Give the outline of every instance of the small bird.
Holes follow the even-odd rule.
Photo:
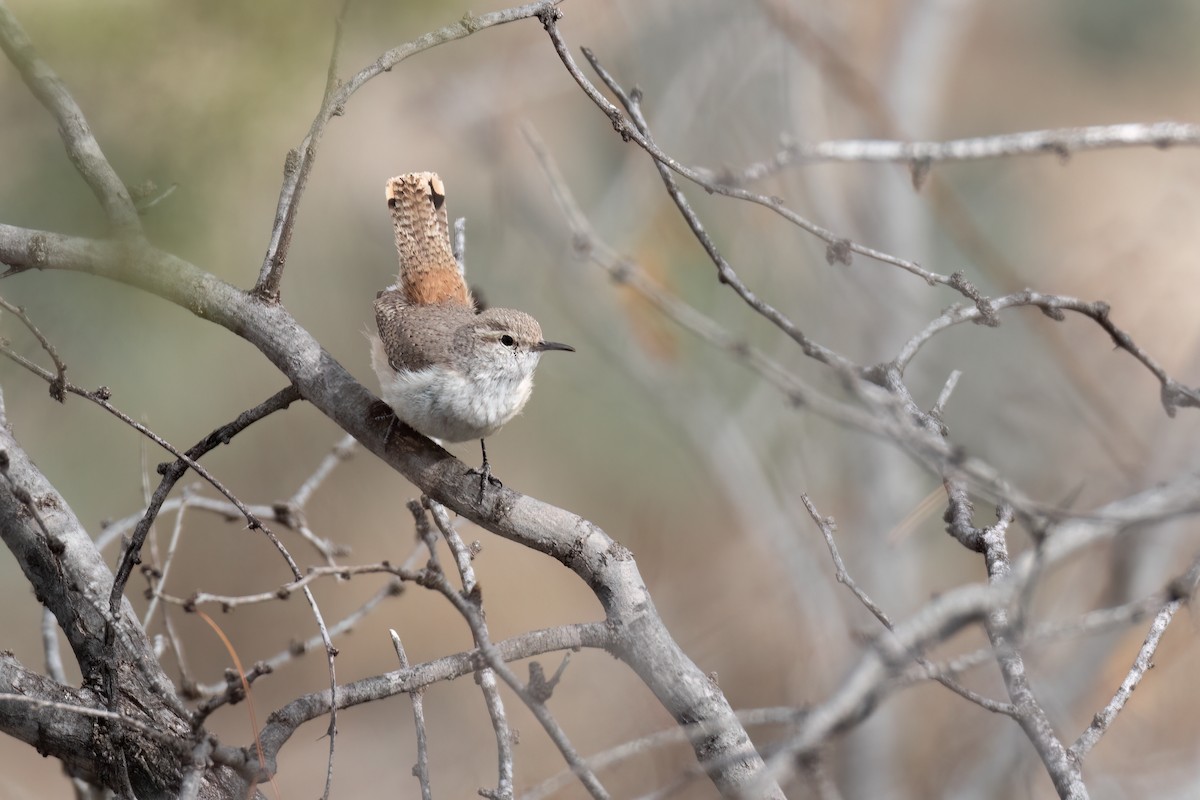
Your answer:
[[[451,248],[444,187],[437,173],[422,172],[391,177],[384,192],[393,221],[399,261],[398,282],[378,293],[374,308],[379,336],[370,335],[372,366],[380,381],[382,398],[399,419],[426,436],[449,443],[479,439],[484,460],[479,473],[481,497],[488,482],[500,484],[491,474],[484,439],[496,432],[523,409],[533,389],[533,375],[543,352],[554,350],[575,351],[570,345],[543,340],[540,324],[529,314],[511,309],[492,308],[479,312]]]

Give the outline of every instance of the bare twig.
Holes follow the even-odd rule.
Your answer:
[[[463,581],[463,592],[458,592],[451,586],[438,562],[434,540],[423,505],[411,500],[408,507],[414,518],[419,538],[426,542],[430,553],[430,565],[416,579],[421,585],[434,590],[446,597],[468,624],[485,664],[514,691],[534,714],[588,792],[596,799],[607,798],[608,794],[596,777],[579,756],[541,699],[534,697],[505,664],[505,660],[491,642],[480,606],[481,599],[470,562],[470,554],[440,505],[426,497],[425,503],[451,549]],[[489,797],[512,797],[512,770],[511,739],[505,715],[494,682],[486,686],[480,669],[480,682],[497,737],[500,780],[496,793],[486,792]]]
[[[339,708],[345,708],[413,691],[440,681],[452,680],[475,673],[481,663],[481,654],[478,649],[438,658],[400,671],[352,682],[339,687],[336,702]],[[492,644],[500,658],[506,661],[514,661],[550,652],[567,649],[611,647],[614,639],[612,631],[602,622],[575,624],[530,632]],[[272,759],[301,724],[330,712],[331,692],[325,690],[297,698],[272,714],[260,736],[268,759]]]
[[[346,103],[365,83],[391,69],[410,56],[447,42],[463,38],[483,29],[534,16],[546,8],[552,8],[559,0],[546,0],[479,15],[469,13],[461,20],[389,50],[344,82],[339,82],[336,77],[336,63],[347,1],[342,5],[336,25],[335,41],[323,100],[306,136],[297,148],[289,152],[285,162],[284,177],[267,252],[253,291],[256,296],[273,303],[278,299],[280,282],[295,223],[300,198],[305,188],[324,128],[331,118],[344,112]]]
[[[808,356],[846,371],[852,371],[854,365],[831,350],[814,342],[799,329],[791,319],[759,297],[745,284],[722,255],[677,184],[670,169],[661,161],[656,160],[655,165],[668,193],[696,238],[717,268],[718,281],[731,287],[735,293],[755,311],[773,323],[797,343]],[[584,47],[582,52],[594,70],[627,110],[637,128],[648,144],[654,144],[647,121],[641,109],[641,93],[637,91],[627,93],[603,67],[591,51]]]
[[[1126,351],[1146,367],[1160,381],[1162,403],[1168,416],[1174,416],[1178,407],[1200,407],[1200,389],[1189,387],[1172,379],[1155,359],[1133,341],[1132,337],[1111,322],[1109,305],[1104,302],[1091,303],[1071,297],[1026,291],[986,300],[987,311],[993,316],[1006,308],[1029,306],[1037,308],[1052,319],[1060,321],[1065,318],[1064,312],[1069,311],[1080,314],[1091,319],[1109,334],[1115,346]],[[954,306],[942,314],[904,344],[891,365],[902,373],[921,348],[936,335],[952,326],[967,322],[986,322],[989,314],[977,306]]]
[[[768,196],[713,181],[701,172],[686,166],[663,151],[641,133],[583,74],[576,64],[557,27],[559,12],[555,9],[548,9],[539,14],[560,58],[572,77],[585,93],[608,117],[614,128],[624,141],[633,141],[659,162],[681,176],[711,192],[760,205],[773,211],[795,225],[826,242],[826,260],[830,263],[848,264],[854,253],[900,268],[920,277],[931,285],[940,284],[963,291],[953,276],[939,274],[925,269],[916,262],[898,257],[839,236],[827,229],[803,217],[785,206],[780,198]]]
[[[1060,797],[1081,800],[1089,796],[1083,781],[1079,763],[1063,744],[1032,688],[1024,661],[1017,644],[1020,634],[1011,619],[1007,605],[997,605],[989,611],[985,626],[1010,698],[1016,708],[1016,719],[1037,752]],[[977,532],[987,566],[989,582],[996,583],[1006,582],[1012,571],[1006,543],[1006,531],[1013,518],[1012,507],[1001,506],[996,524]]]
[[[1192,147],[1200,145],[1200,124],[1164,121],[1155,123],[1133,123],[1039,130],[942,141],[836,140],[809,143],[789,142],[770,159],[750,165],[734,173],[724,170],[699,170],[712,179],[738,185],[759,180],[780,171],[789,165],[831,162],[875,162],[908,164],[912,169],[925,168],[932,163],[971,161],[1019,156],[1053,155],[1064,161],[1077,152],[1105,149],[1147,147],[1163,150],[1179,146]]]
[[[352,457],[357,447],[357,442],[352,436],[346,435],[340,440],[312,473],[289,499],[289,504],[300,509],[305,508],[312,495],[326,480],[336,467]]]
[[[182,533],[184,519],[190,494],[185,487],[174,522],[166,556],[157,570],[153,581],[154,590],[142,619],[142,627],[147,630],[157,608],[160,597],[161,588],[166,585]]]
[[[399,576],[403,580],[412,580],[412,576],[386,563],[359,565],[347,565],[331,567],[310,567],[304,576],[270,591],[244,595],[222,595],[200,592],[184,598],[158,592],[157,596],[166,602],[190,610],[205,604],[220,604],[225,612],[241,606],[288,599],[294,592],[304,589],[319,578],[328,577],[347,579],[355,575],[372,574],[391,574]]]
[[[60,77],[39,55],[30,39],[4,0],[0,0],[0,47],[18,70],[30,91],[54,117],[69,158],[99,201],[114,232],[120,235],[141,235],[141,224],[129,192],[104,155],[83,114]]]
[[[893,622],[882,608],[877,605],[849,574],[835,542],[836,521],[831,517],[822,517],[807,494],[801,494],[801,500],[824,537],[835,567],[835,576],[838,582],[846,586],[872,615],[889,631],[895,631]],[[963,686],[949,676],[936,673],[930,675],[945,687],[967,700],[991,712],[1014,716],[1016,712],[1014,707],[1010,704],[999,702]],[[923,656],[918,654],[914,657],[918,664],[928,668],[934,666]]]
[[[1183,599],[1174,599],[1163,606],[1156,616],[1132,666],[1114,695],[1105,707],[1095,715],[1091,723],[1070,748],[1070,755],[1077,762],[1081,762],[1107,731],[1149,669],[1153,667],[1152,659],[1169,624],[1183,603]]]
[[[50,383],[49,393],[51,397],[60,403],[64,401],[64,394],[66,366],[59,356],[56,349],[34,324],[22,308],[9,303],[4,299],[0,297],[0,306],[9,311],[21,321],[37,340],[54,364],[56,376]]]
[[[419,780],[422,800],[433,800],[428,764],[428,748],[423,707],[423,690],[418,688],[408,693],[412,706],[416,733],[417,761],[411,773]],[[389,629],[390,634],[401,670],[408,670],[410,665],[398,633],[393,629]]]
[[[493,800],[511,800],[514,791],[513,784],[514,759],[512,744],[512,735],[498,687],[494,670],[486,668],[476,672],[476,679],[481,689],[493,728],[497,745],[498,778],[496,790],[481,790],[481,794]],[[471,599],[479,613],[479,624],[486,634],[486,625],[482,611],[482,596],[477,584],[472,564],[472,555],[455,528],[444,507],[425,497],[425,505],[447,544],[453,557],[462,582],[462,595]],[[482,643],[477,639],[476,644],[482,648]]]

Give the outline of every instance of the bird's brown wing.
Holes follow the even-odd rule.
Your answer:
[[[434,364],[445,363],[449,358],[457,329],[475,316],[473,310],[455,303],[432,305],[413,305],[406,302],[403,290],[395,287],[380,291],[375,302],[375,315],[380,338],[391,366],[398,370],[418,370]]]

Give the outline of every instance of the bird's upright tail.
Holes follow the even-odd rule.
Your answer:
[[[401,174],[388,180],[385,191],[388,206],[391,212],[399,261],[399,276],[397,290],[401,292],[406,303],[414,305],[449,304],[473,307],[473,299],[452,252],[443,184],[438,174],[431,172]]]

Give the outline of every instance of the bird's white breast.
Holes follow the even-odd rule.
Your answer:
[[[489,437],[519,413],[528,400],[533,388],[532,374],[538,358],[534,355],[531,363],[501,363],[492,368],[469,375],[444,366],[431,366],[416,370],[397,371],[391,367],[379,339],[372,336],[372,365],[380,381],[382,398],[396,413],[399,418],[421,433],[448,442],[458,442]]]

